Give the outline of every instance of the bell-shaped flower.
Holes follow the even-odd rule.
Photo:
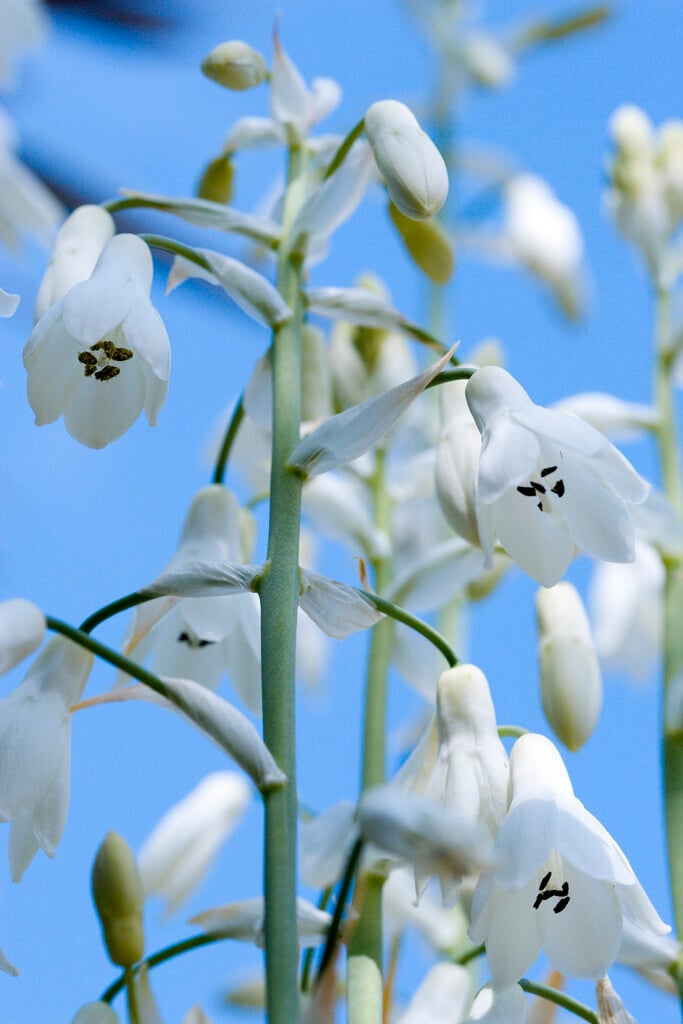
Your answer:
[[[39,425],[55,421],[62,414],[68,431],[83,444],[99,450],[124,434],[144,410],[150,425],[154,426],[167,394],[170,369],[170,344],[163,322],[149,299],[154,267],[148,246],[136,236],[123,234],[112,238],[102,251],[91,277],[75,285],[62,299],[52,305],[35,326],[24,349],[24,364],[28,372],[28,397]]]
[[[448,195],[448,175],[445,163],[435,145],[422,129],[411,110],[396,100],[383,100],[373,104],[365,114],[365,133],[392,200],[397,208],[407,217],[420,220],[429,218],[441,209]]]
[[[71,288],[90,277],[105,246],[115,234],[115,223],[111,215],[98,205],[85,205],[77,208],[66,220],[56,235],[47,268],[39,287],[34,313],[36,323],[56,301],[64,297]]]
[[[561,581],[552,588],[542,588],[537,592],[536,601],[538,628],[538,650],[543,708],[547,719],[557,737],[572,751],[580,749],[593,732],[602,707],[602,682],[600,669],[587,615],[580,597],[575,588],[566,581]]]
[[[250,788],[242,776],[233,772],[222,771],[208,774],[192,792],[168,811],[161,819],[140,850],[138,857],[140,872],[145,893],[161,895],[167,902],[166,913],[172,914],[196,887],[209,869],[220,847],[237,824],[250,799]]]
[[[580,419],[535,405],[518,382],[500,367],[490,366],[479,369],[467,382],[466,399],[482,438],[477,473],[477,518],[481,543],[487,557],[486,567],[492,568],[495,536],[525,572],[544,586],[552,586],[561,578],[578,549],[598,559],[617,562],[634,560],[634,529],[629,506],[645,501],[650,486],[639,476],[622,454],[601,434]]]
[[[17,598],[0,602],[0,674],[7,672],[40,646],[45,636],[46,628],[45,616],[36,605],[24,599]]]
[[[638,881],[626,857],[604,827],[584,807],[574,795],[570,780],[558,751],[548,739],[536,734],[526,734],[516,741],[510,759],[510,808],[500,827],[495,844],[495,868],[482,874],[473,897],[470,936],[474,942],[484,942],[494,990],[505,989],[523,976],[543,949],[553,967],[566,976],[597,979],[605,974],[618,955],[626,918],[645,931],[661,935],[668,931]]]
[[[13,879],[18,882],[40,847],[48,856],[53,857],[65,826],[70,796],[70,758],[71,706],[79,700],[87,681],[93,662],[93,655],[70,641],[57,636],[48,643],[32,664],[20,686],[0,702],[0,820],[12,822],[9,847],[10,865]]]

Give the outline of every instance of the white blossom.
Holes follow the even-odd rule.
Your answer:
[[[13,880],[19,881],[39,847],[49,856],[53,857],[65,826],[70,797],[70,760],[71,706],[79,700],[87,681],[93,662],[93,654],[58,636],[48,643],[32,664],[20,686],[0,702],[0,820],[12,822],[9,847],[9,857]]]
[[[209,774],[182,800],[173,806],[160,820],[139,851],[138,860],[142,882],[146,894],[159,894],[166,900],[166,913],[172,914],[197,886],[209,869],[220,847],[237,824],[249,801],[251,789],[240,774],[222,771]]]
[[[90,278],[75,285],[64,297],[50,307],[36,325],[24,349],[24,364],[28,372],[28,396],[39,426],[63,416],[68,433],[89,447],[100,449],[123,435],[144,410],[150,425],[155,426],[167,394],[170,365],[170,346],[164,324],[149,298],[153,274],[152,257],[146,244],[135,235],[117,235],[106,244]]]
[[[77,208],[66,220],[56,235],[47,268],[39,287],[34,310],[34,320],[38,321],[56,301],[64,297],[71,288],[90,277],[105,246],[115,234],[115,224],[111,215],[98,205],[85,205]]]
[[[527,734],[516,741],[510,759],[510,808],[498,831],[495,847],[496,867],[482,874],[473,897],[470,936],[474,942],[485,942],[493,987],[500,991],[520,979],[543,949],[553,967],[567,976],[596,979],[603,976],[619,954],[625,917],[646,931],[660,935],[668,931],[640,885],[626,857],[603,826],[583,806],[574,795],[569,776],[556,748],[543,736]]]
[[[495,535],[512,558],[533,578],[545,586],[552,586],[561,578],[578,549],[606,561],[627,562],[634,558],[634,530],[629,505],[644,502],[650,487],[605,437],[578,418],[535,405],[518,382],[500,367],[490,366],[479,369],[467,382],[466,399],[481,435],[482,445],[477,470],[476,499],[479,534],[487,559],[486,568],[492,568]]]

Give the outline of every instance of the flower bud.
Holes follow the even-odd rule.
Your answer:
[[[214,82],[234,91],[242,91],[259,84],[267,78],[267,66],[263,56],[247,44],[238,40],[232,40],[218,45],[204,58],[201,67],[203,73]]]
[[[600,669],[583,603],[574,587],[564,580],[552,588],[538,590],[536,602],[539,636],[539,654],[542,702],[546,717],[557,737],[572,751],[578,750],[592,734],[600,712],[602,701],[602,685]]]
[[[406,217],[423,221],[438,212],[445,202],[448,192],[448,178],[446,166],[436,146],[422,130],[412,112],[402,103],[391,99],[374,103],[365,114],[365,133],[394,204]]]
[[[142,883],[134,856],[125,839],[111,830],[99,848],[93,867],[91,882],[93,897],[100,919],[105,943],[112,962],[123,967],[131,966],[141,959],[144,953],[143,907],[144,897]]]
[[[451,243],[443,227],[436,220],[418,221],[404,215],[392,201],[389,206],[389,213],[392,221],[413,261],[424,274],[437,284],[444,285],[449,281],[453,271],[454,260]]]
[[[223,154],[207,163],[197,187],[197,197],[218,203],[229,204],[233,195],[234,167],[230,154]]]
[[[94,1001],[83,1005],[78,1011],[70,1024],[119,1024],[119,1017],[108,1003],[100,1001]]]

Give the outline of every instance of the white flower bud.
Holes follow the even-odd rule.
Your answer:
[[[203,73],[214,82],[234,91],[242,91],[259,84],[267,77],[267,66],[263,56],[243,41],[235,40],[219,44],[203,59],[201,67]]]
[[[651,122],[643,110],[633,104],[624,104],[617,109],[612,116],[609,123],[609,131],[618,148],[631,156],[648,154],[651,148],[653,140],[653,130]]]
[[[598,719],[602,703],[602,685],[600,669],[583,603],[574,587],[564,580],[553,587],[538,591],[536,601],[539,635],[539,655],[542,701],[547,720],[558,738],[571,750],[577,751],[591,735]]]
[[[374,103],[365,114],[365,133],[394,204],[405,216],[418,220],[426,219],[438,212],[445,202],[448,192],[448,177],[445,163],[435,145],[422,130],[412,112],[402,103],[391,99]]]

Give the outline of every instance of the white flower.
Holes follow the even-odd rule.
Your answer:
[[[570,780],[558,751],[547,738],[529,733],[515,742],[510,761],[510,808],[499,829],[495,848],[496,868],[482,874],[474,894],[470,935],[474,942],[485,942],[493,988],[504,989],[522,977],[543,949],[555,970],[572,977],[601,978],[616,958],[621,944],[625,918],[647,931],[662,935],[669,930],[659,917],[639,883],[626,857],[604,827],[587,811],[573,793]]]
[[[465,948],[468,941],[466,937],[467,925],[465,914],[460,906],[444,907],[442,900],[431,895],[431,890],[427,889],[416,906],[414,876],[412,871],[405,867],[399,867],[392,870],[382,889],[382,906],[383,926],[388,940],[392,942],[408,930],[419,932],[435,951],[446,954]]]
[[[435,145],[422,129],[414,115],[406,105],[394,100],[383,100],[373,104],[365,114],[365,133],[394,204],[407,217],[419,220],[426,219],[437,213],[446,200],[448,192],[448,175],[444,161]]]
[[[63,414],[66,428],[75,438],[91,448],[101,448],[120,437],[133,424],[143,409],[151,426],[155,425],[167,394],[170,365],[170,346],[164,324],[149,298],[154,268],[149,248],[136,236],[123,234],[113,237],[103,250],[90,279],[77,284],[51,307],[36,325],[24,349],[24,364],[28,372],[28,396],[39,426],[53,421]]]
[[[35,305],[34,318],[36,323],[56,301],[64,297],[72,287],[90,277],[105,246],[115,234],[115,223],[110,214],[98,205],[84,205],[76,209],[66,220],[56,235],[47,268],[40,285]]]
[[[457,533],[471,544],[479,546],[480,542],[476,512],[475,481],[481,443],[479,432],[467,404],[465,397],[466,380],[451,382],[440,387],[439,394],[442,418],[442,427],[437,448],[436,477],[436,491],[440,506],[448,523]]]
[[[7,672],[40,646],[45,636],[46,622],[42,612],[34,603],[18,598],[0,602],[0,674]]]
[[[160,894],[167,902],[166,913],[172,914],[204,877],[222,844],[236,825],[249,801],[250,789],[244,778],[236,773],[223,771],[208,774],[192,792],[168,811],[159,822],[140,850],[138,860],[144,890],[148,894]]]
[[[535,405],[518,382],[500,367],[490,366],[479,369],[469,380],[466,389],[467,402],[481,434],[482,443],[477,472],[477,518],[482,546],[487,556],[486,567],[492,568],[495,535],[509,554],[535,581],[550,587],[560,580],[578,549],[598,559],[625,563],[634,559],[634,529],[628,505],[644,502],[650,487],[605,437],[580,419]]]
[[[521,174],[512,178],[506,187],[505,241],[510,248],[512,256],[551,288],[568,315],[577,315],[580,307],[580,282],[583,253],[583,242],[578,222],[572,211],[558,200],[549,186],[542,178],[531,174]]]
[[[572,751],[578,750],[591,735],[599,717],[602,704],[602,682],[600,669],[585,608],[576,589],[565,580],[550,588],[542,588],[537,592],[536,601],[538,628],[538,650],[543,708],[547,719],[557,737]]]
[[[81,696],[93,663],[93,654],[58,636],[51,640],[35,660],[18,688],[0,702],[0,820],[12,822],[9,847],[9,857],[13,880],[19,881],[40,846],[48,856],[53,857],[65,826],[69,803],[71,707]]]

